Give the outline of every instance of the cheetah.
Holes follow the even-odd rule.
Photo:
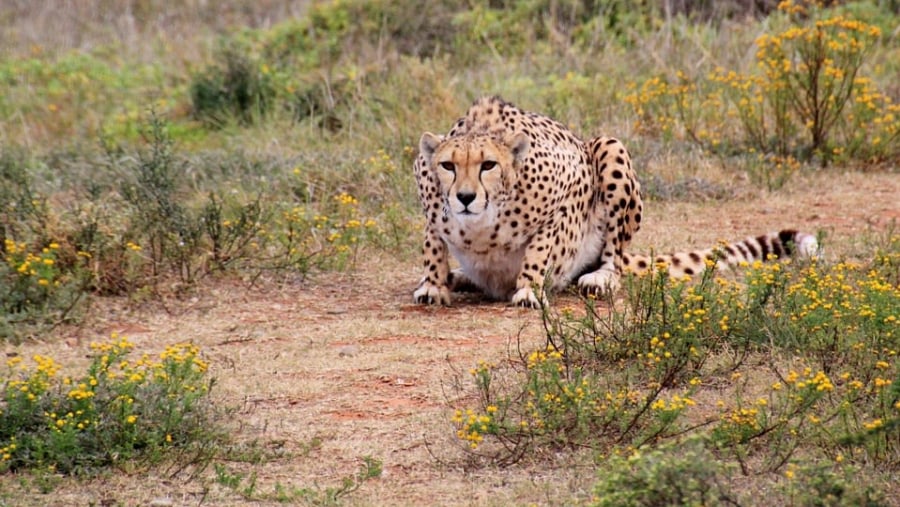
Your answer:
[[[641,226],[642,210],[641,189],[625,146],[613,137],[597,137],[584,142],[558,121],[537,113],[525,111],[495,96],[478,99],[444,137],[427,132],[422,135],[414,168],[418,194],[426,220],[423,248],[425,274],[414,293],[414,301],[421,304],[450,304],[450,292],[476,288],[495,299],[510,301],[514,305],[536,308],[543,304],[546,290],[559,290],[574,284],[588,295],[603,295],[618,290],[623,272],[643,273],[664,262],[673,276],[695,275],[704,270],[709,259],[732,266],[747,261],[791,254],[814,255],[818,248],[815,236],[786,229],[711,249],[653,257],[637,255],[624,251]],[[461,268],[450,271],[449,256],[457,258]]]

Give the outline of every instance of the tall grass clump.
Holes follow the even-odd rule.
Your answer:
[[[128,292],[145,287],[156,289],[172,280],[188,288],[210,274],[236,272],[255,278],[266,272],[293,271],[306,274],[313,270],[342,267],[353,260],[361,247],[378,242],[383,233],[372,213],[362,209],[358,199],[346,191],[334,189],[297,166],[275,168],[283,174],[261,176],[279,183],[250,192],[194,183],[184,175],[192,160],[179,152],[168,131],[168,124],[152,113],[145,131],[146,147],[133,155],[113,156],[112,170],[124,173],[119,191],[127,212],[114,241],[94,241],[112,247],[95,253],[105,260],[96,262],[95,280],[104,284],[96,289]],[[260,181],[257,164],[234,153],[227,162],[237,178]],[[392,158],[385,153],[377,159],[373,157],[361,166],[393,164]]]
[[[172,125],[151,108],[140,128],[142,144],[133,146],[104,137],[100,153],[82,155],[69,162],[53,156],[31,157],[12,149],[1,157],[0,222],[0,280],[0,335],[6,338],[33,336],[57,324],[76,320],[88,296],[180,297],[210,276],[236,276],[251,283],[261,279],[275,279],[352,266],[365,248],[395,249],[406,243],[410,224],[406,217],[407,205],[396,198],[405,180],[396,158],[383,149],[359,160],[323,156],[310,160],[339,165],[341,176],[306,163],[305,158],[256,157],[239,150],[193,155],[173,138]],[[59,183],[42,177],[68,163]],[[65,199],[49,199],[57,184],[69,189]],[[408,161],[410,153],[403,151],[403,160]],[[90,172],[90,180],[79,177]]]

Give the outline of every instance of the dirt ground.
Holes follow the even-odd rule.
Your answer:
[[[238,282],[218,282],[201,288],[196,296],[165,311],[159,307],[134,308],[119,300],[97,301],[83,326],[61,330],[44,342],[2,346],[7,353],[48,354],[60,361],[84,361],[90,341],[105,339],[115,331],[135,342],[137,351],[158,352],[167,344],[188,340],[201,346],[218,380],[214,393],[216,400],[235,409],[233,439],[288,451],[288,456],[257,464],[225,463],[231,472],[256,473],[256,497],[271,495],[271,500],[249,500],[217,482],[211,468],[198,478],[166,475],[166,470],[115,472],[87,481],[65,479],[49,495],[39,495],[34,487],[17,498],[25,505],[274,505],[275,485],[302,488],[338,486],[343,478],[356,472],[366,455],[383,461],[383,476],[368,481],[342,501],[352,505],[466,505],[567,504],[588,499],[595,479],[589,456],[566,455],[507,468],[468,469],[449,421],[456,394],[449,388],[457,375],[470,385],[467,371],[481,359],[499,363],[521,341],[525,347],[543,342],[538,313],[470,297],[447,308],[425,308],[411,304],[411,295],[419,276],[419,261],[413,254],[406,259],[379,258],[361,262],[354,273],[318,275],[310,281],[249,290]],[[900,221],[900,174],[827,173],[799,178],[777,193],[760,193],[730,202],[647,202],[644,226],[631,249],[638,251],[684,249],[787,227],[826,232],[826,258],[864,256],[872,251],[869,243]],[[0,490],[21,491],[17,477],[0,477]]]

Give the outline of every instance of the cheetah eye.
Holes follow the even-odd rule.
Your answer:
[[[441,162],[440,165],[444,170],[451,172],[455,172],[455,164],[452,162],[447,161],[445,162]]]
[[[497,164],[497,162],[493,161],[486,161],[481,164],[481,171],[489,171],[494,168]]]

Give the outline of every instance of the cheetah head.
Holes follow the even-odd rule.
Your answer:
[[[503,138],[484,133],[479,133],[447,138],[425,132],[420,141],[420,151],[425,157],[429,166],[436,173],[445,203],[451,213],[461,219],[474,218],[485,212],[493,201],[499,201],[508,196],[516,179],[516,175],[530,148],[530,142],[527,136],[520,132]]]

